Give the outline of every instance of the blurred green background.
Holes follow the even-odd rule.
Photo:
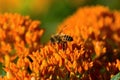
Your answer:
[[[45,29],[45,32],[42,38],[41,42],[43,43],[47,42],[52,34],[56,33],[57,26],[66,18],[71,15],[80,7],[92,5],[102,5],[107,6],[111,9],[114,9],[119,10],[120,8],[120,4],[119,6],[120,0],[0,0],[0,13],[10,12],[13,13],[20,13],[22,15],[29,15],[31,18],[35,20],[35,19],[40,20],[42,24],[41,23],[41,27]]]

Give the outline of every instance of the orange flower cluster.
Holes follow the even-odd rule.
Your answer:
[[[87,78],[80,78],[83,79],[88,80],[89,79],[94,80],[98,79],[99,80],[110,80],[111,77],[120,71],[120,12],[115,11],[111,12],[108,8],[101,6],[97,6],[95,7],[87,7],[80,9],[73,15],[63,22],[64,23],[59,26],[58,32],[62,32],[62,33],[71,35],[73,37],[74,41],[74,42],[77,46],[80,43],[82,43],[84,48],[84,51],[88,53],[86,54],[89,54],[89,58],[93,57],[92,58],[92,60],[90,60],[93,64],[92,68],[90,68],[87,72]]]
[[[120,13],[116,11],[112,12],[107,8],[105,7],[99,6],[95,6],[97,7],[87,7],[79,9],[75,14],[71,16],[62,23],[59,27],[57,32],[61,34],[58,35],[64,34],[69,35],[73,37],[73,41],[71,42],[67,42],[66,49],[67,50],[60,49],[59,44],[53,44],[49,42],[44,46],[43,47],[39,44],[39,40],[44,30],[36,28],[38,27],[38,22],[34,21],[32,21],[27,17],[22,17],[19,15],[6,14],[1,16],[0,19],[4,19],[7,20],[0,23],[1,27],[2,36],[0,39],[2,44],[3,41],[5,47],[9,47],[7,48],[1,48],[4,46],[0,46],[0,50],[1,56],[5,55],[5,60],[1,59],[1,60],[5,65],[3,67],[6,73],[5,76],[1,77],[1,79],[8,80],[68,80],[66,79],[75,80],[111,80],[109,79],[120,71],[120,31],[119,33],[120,27],[119,25],[120,21]],[[16,58],[10,59],[12,58],[10,53],[12,50],[16,50],[15,51],[14,55],[17,56],[17,61]],[[12,28],[13,24],[16,28]],[[26,44],[30,46],[26,47]],[[8,23],[10,24],[8,27]],[[8,20],[5,19],[7,18]],[[5,26],[5,31],[4,29]]]
[[[32,52],[32,51],[36,51],[40,47],[43,45],[40,45],[40,39],[44,31],[43,29],[40,29],[40,22],[36,20],[37,21],[33,21],[28,17],[30,16],[25,16],[25,17],[18,14],[10,14],[6,13],[4,14],[0,14],[0,63],[4,63],[2,64],[6,67],[9,67],[10,66],[10,62],[15,62],[16,58],[17,60],[19,56],[26,55]]]

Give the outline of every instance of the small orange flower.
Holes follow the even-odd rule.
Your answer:
[[[119,70],[120,72],[120,59],[119,61],[117,58],[116,63],[117,61],[116,66]]]

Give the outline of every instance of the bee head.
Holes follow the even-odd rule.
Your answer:
[[[55,43],[55,40],[52,36],[50,39],[51,43]]]

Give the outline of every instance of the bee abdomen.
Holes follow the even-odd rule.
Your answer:
[[[66,41],[73,41],[73,38],[71,36],[65,35],[64,38]]]

